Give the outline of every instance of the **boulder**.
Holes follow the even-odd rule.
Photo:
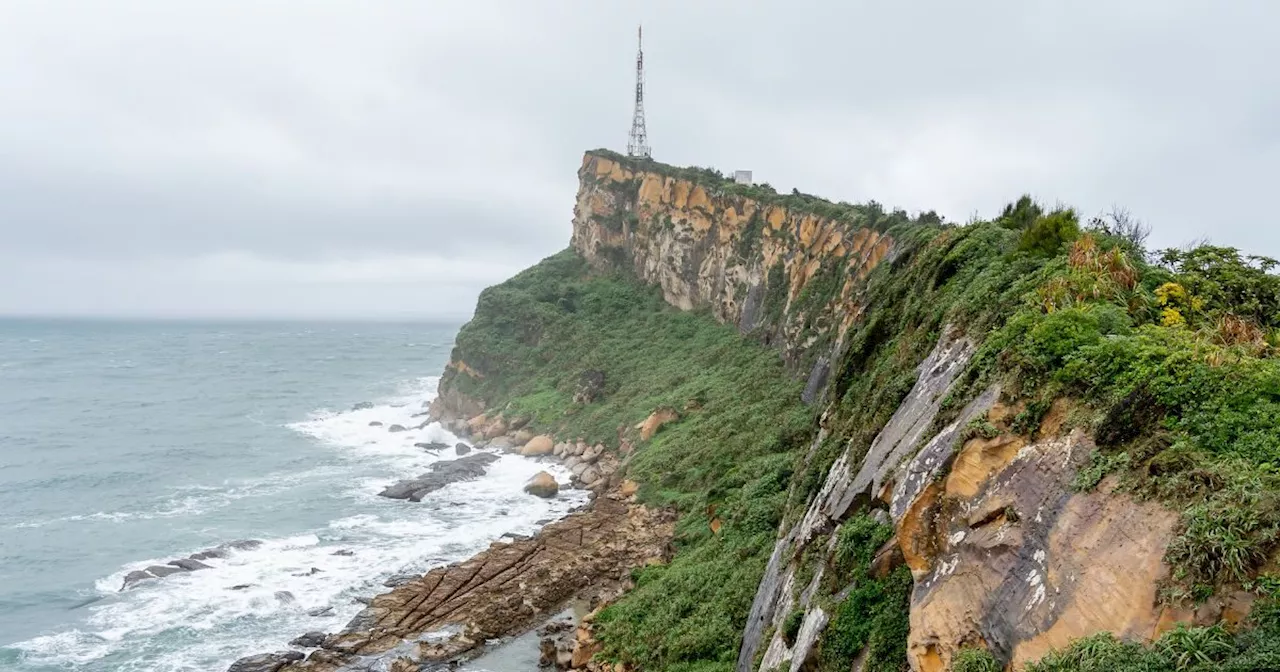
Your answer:
[[[579,462],[571,468],[571,473],[576,477],[581,477],[581,474],[585,472],[591,465],[585,462]]]
[[[236,591],[243,590],[250,588],[254,584],[239,584],[231,586],[227,589]]]
[[[508,433],[508,426],[505,420],[499,416],[488,423],[484,428],[482,432],[482,436],[487,439],[495,439]]]
[[[620,489],[620,494],[625,497],[629,497],[637,493],[640,485],[634,481],[629,479],[622,482]]]
[[[580,476],[582,482],[589,486],[595,484],[601,477],[601,473],[593,464],[584,469]]]
[[[469,432],[476,433],[482,431],[484,427],[488,424],[489,420],[485,414],[481,414],[471,418],[471,419],[465,422]]]
[[[558,494],[559,486],[554,477],[549,473],[545,471],[540,471],[532,477],[528,483],[524,486],[524,491],[539,497],[546,498],[550,498],[554,497]]]
[[[637,427],[641,433],[641,439],[646,441],[652,438],[662,426],[679,419],[679,414],[673,407],[662,407],[657,409],[641,423]]]
[[[220,548],[236,550],[254,550],[260,547],[263,542],[259,540],[248,539],[246,540],[237,540],[220,545]]]
[[[580,456],[584,454],[588,449],[588,445],[583,440],[579,440],[575,445],[574,449],[573,454]]]
[[[332,615],[334,610],[333,606],[322,606],[307,611],[307,615],[313,617],[322,617]]]
[[[404,432],[408,429],[402,425],[398,424],[394,424],[388,427],[388,431],[393,433]]]
[[[380,421],[375,421],[368,422],[368,426],[373,427],[380,427],[384,424]]]
[[[309,571],[300,573],[296,573],[291,576],[298,577],[305,577],[313,575],[324,572],[320,568],[312,567]]]
[[[420,442],[413,444],[417,447],[432,452],[436,452],[448,448],[448,444],[441,442]]]
[[[524,456],[540,456],[550,454],[554,448],[554,440],[548,435],[539,435],[528,440],[520,450],[520,454]]]
[[[135,570],[130,572],[124,577],[122,587],[119,589],[122,591],[132,587],[132,586],[141,581],[152,579],[156,577],[141,570]]]
[[[228,668],[227,672],[277,672],[292,662],[301,660],[305,657],[301,652],[293,651],[280,652],[254,655],[238,659]]]
[[[423,496],[455,482],[474,479],[484,475],[489,464],[500,458],[490,453],[476,453],[454,460],[447,460],[434,463],[430,467],[430,471],[413,479],[403,480],[384,489],[379,496],[397,499],[408,499],[415,502],[420,501]]]
[[[601,455],[606,451],[602,444],[597,444],[585,452],[583,456],[583,461],[594,464],[598,461]]]
[[[304,634],[296,638],[289,642],[289,646],[295,646],[305,648],[312,648],[319,647],[323,642],[327,635],[323,632],[317,631],[312,631]]]
[[[455,454],[459,456],[466,455],[471,452],[471,447],[464,443],[458,442],[460,443],[455,444]]]
[[[531,416],[519,416],[508,421],[508,431],[515,431],[523,429],[531,420]]]
[[[582,461],[579,457],[575,456],[570,456],[565,460],[564,465],[566,468],[571,470],[577,465],[582,463]]]
[[[514,449],[514,447],[508,438],[504,436],[500,436],[488,442],[485,447],[495,450],[510,451]]]
[[[194,559],[188,558],[186,559],[181,559],[168,562],[167,564],[185,571],[194,571],[204,569],[210,569],[212,568],[208,565]]]
[[[564,442],[559,442],[554,445],[553,449],[552,454],[557,457],[562,457],[564,456],[567,444]]]
[[[361,410],[372,409],[375,405],[371,402],[365,401],[357,403],[353,406],[353,410]]]
[[[225,558],[230,553],[224,548],[213,548],[192,554],[188,557],[193,560],[203,560],[213,558]]]

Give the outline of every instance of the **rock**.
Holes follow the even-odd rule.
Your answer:
[[[318,607],[307,611],[307,615],[313,617],[322,617],[332,615],[334,608],[331,606],[324,606],[322,607]]]
[[[235,590],[235,591],[247,589],[253,586],[250,584],[238,584],[228,588],[228,590]]]
[[[679,419],[679,414],[674,408],[668,407],[662,407],[656,410],[641,423],[637,427],[641,433],[641,440],[646,441],[652,438],[660,428],[664,425]]]
[[[575,477],[580,477],[591,465],[585,462],[579,462],[572,467],[571,472]]]
[[[221,545],[220,548],[239,550],[254,550],[260,547],[263,542],[259,540],[247,539],[249,540],[239,540],[226,543]]]
[[[423,496],[455,482],[474,479],[484,475],[489,465],[500,457],[489,453],[477,453],[454,460],[436,462],[430,466],[430,471],[413,479],[403,480],[382,490],[380,496],[396,499],[408,499],[415,502],[420,501]]]
[[[471,447],[464,443],[459,442],[455,446],[455,454],[459,456],[466,455],[471,452]]]
[[[423,421],[417,425],[416,424],[416,429],[421,430],[425,428],[430,425],[433,421],[429,419]]]
[[[520,450],[520,454],[524,456],[540,456],[550,454],[554,447],[554,440],[549,435],[539,435],[528,440]]]
[[[186,559],[181,559],[168,562],[167,564],[185,571],[194,571],[204,569],[210,569],[212,568],[208,565],[196,560],[188,558]]]
[[[532,419],[530,416],[519,416],[508,421],[508,431],[515,431],[523,429]]]
[[[297,602],[295,597],[290,591],[278,591],[274,593],[274,597],[279,601],[287,604]]]
[[[564,455],[567,444],[564,442],[559,442],[554,445],[553,449],[552,454],[557,457],[561,457]]]
[[[312,567],[309,571],[300,573],[296,573],[291,576],[297,577],[301,577],[312,576],[319,573],[324,572],[320,568]]]
[[[511,451],[514,447],[508,438],[503,435],[488,442],[484,447],[495,450],[507,451]]]
[[[341,549],[333,552],[331,555],[336,556],[354,556],[355,552],[351,550],[347,549]]]
[[[384,424],[380,421],[372,421],[368,423],[368,426],[373,427],[380,427]]]
[[[275,653],[260,654],[239,659],[228,668],[227,672],[277,672],[291,662],[302,659],[303,655],[299,652],[279,652]]]
[[[353,406],[353,410],[361,410],[372,409],[375,405],[371,402],[365,401],[357,403]]]
[[[600,399],[603,395],[605,383],[605,373],[598,370],[585,370],[580,376],[578,385],[573,398],[573,402],[579,404],[588,404]]]
[[[554,613],[586,587],[616,595],[628,581],[632,569],[667,560],[674,529],[674,513],[623,503],[606,495],[598,496],[590,506],[548,525],[532,538],[494,544],[471,559],[435,568],[377,598],[373,605],[363,610],[340,633],[328,636],[322,647],[295,670],[314,672],[368,668],[374,657],[394,650],[395,663],[388,670],[434,669],[488,642],[527,628],[538,615]],[[563,651],[565,663],[572,659],[572,646]]]
[[[146,568],[146,572],[156,577],[162,578],[170,575],[187,571],[191,571],[179,567],[173,566],[152,565]]]
[[[421,578],[422,575],[407,573],[405,574],[398,574],[391,577],[384,581],[382,585],[389,588],[395,588],[409,583]]]
[[[540,471],[531,478],[528,484],[524,485],[524,491],[539,497],[546,498],[553,498],[558,494],[559,486],[554,477],[549,473],[545,471]]]
[[[579,457],[575,456],[570,456],[565,460],[564,465],[567,469],[571,470],[577,465],[582,463],[582,461]]]
[[[357,603],[368,606],[372,603],[373,599],[372,597],[362,596],[358,596],[352,599]]]
[[[193,560],[202,560],[214,558],[225,558],[230,553],[224,548],[215,548],[213,549],[209,549],[196,553],[192,554],[188,557]]]
[[[627,479],[620,485],[620,494],[625,497],[629,497],[637,493],[640,486],[635,481]]]
[[[599,470],[593,465],[591,465],[586,467],[580,475],[582,482],[590,486],[600,479],[601,476]]]
[[[324,641],[327,635],[323,632],[317,631],[312,631],[304,634],[296,638],[289,642],[289,646],[295,646],[305,648],[312,648],[319,647]],[[330,606],[329,611],[333,610]]]
[[[392,424],[388,429],[389,432],[395,433],[404,432],[408,429],[402,425],[398,424]]]
[[[440,442],[427,442],[423,443],[415,443],[414,446],[431,452],[437,452],[446,448],[448,448],[448,444]]]
[[[119,589],[122,591],[131,587],[141,581],[158,578],[142,570],[135,570],[130,572],[124,577],[122,587]]]
[[[488,422],[485,426],[481,433],[484,439],[495,439],[504,435],[508,432],[508,425],[500,416]]]
[[[522,446],[536,436],[531,430],[526,429],[522,429],[511,435],[512,444],[516,446]]]
[[[589,448],[585,441],[579,440],[575,445],[573,453],[575,455],[580,456],[584,455]]]
[[[597,444],[585,452],[583,456],[583,461],[594,464],[605,453],[605,447],[601,444]]]

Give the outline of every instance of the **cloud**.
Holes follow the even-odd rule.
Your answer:
[[[1280,160],[1280,48],[1271,36],[1280,8],[1265,0],[1213,5],[1187,1],[954,3],[706,2],[659,0],[639,6],[577,1],[463,3],[418,1],[273,3],[200,0],[13,0],[0,4],[0,252],[0,313],[386,316],[466,315],[483,287],[567,245],[577,165],[585,148],[623,145],[629,122],[634,25],[645,21],[649,127],[656,158],[673,163],[749,169],[775,187],[917,210],[936,209],[954,221],[992,212],[1025,191],[1093,213],[1121,203],[1155,226],[1154,243],[1173,246],[1201,236],[1280,257],[1280,231],[1262,225]]]

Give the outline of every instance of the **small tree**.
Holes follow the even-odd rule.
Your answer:
[[[1066,244],[1079,237],[1080,229],[1075,211],[1069,208],[1056,210],[1046,215],[1041,216],[1024,231],[1019,241],[1018,249],[1036,256],[1049,257],[1055,256],[1061,252]]]

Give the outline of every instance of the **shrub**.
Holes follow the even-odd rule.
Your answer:
[[[951,668],[952,672],[1003,672],[1004,665],[999,662],[992,653],[985,649],[979,648],[964,648],[957,652],[953,659]]]
[[[1062,252],[1066,244],[1076,239],[1081,234],[1076,213],[1070,209],[1061,209],[1039,217],[1024,232],[1019,240],[1018,250],[1035,256],[1052,257]]]

